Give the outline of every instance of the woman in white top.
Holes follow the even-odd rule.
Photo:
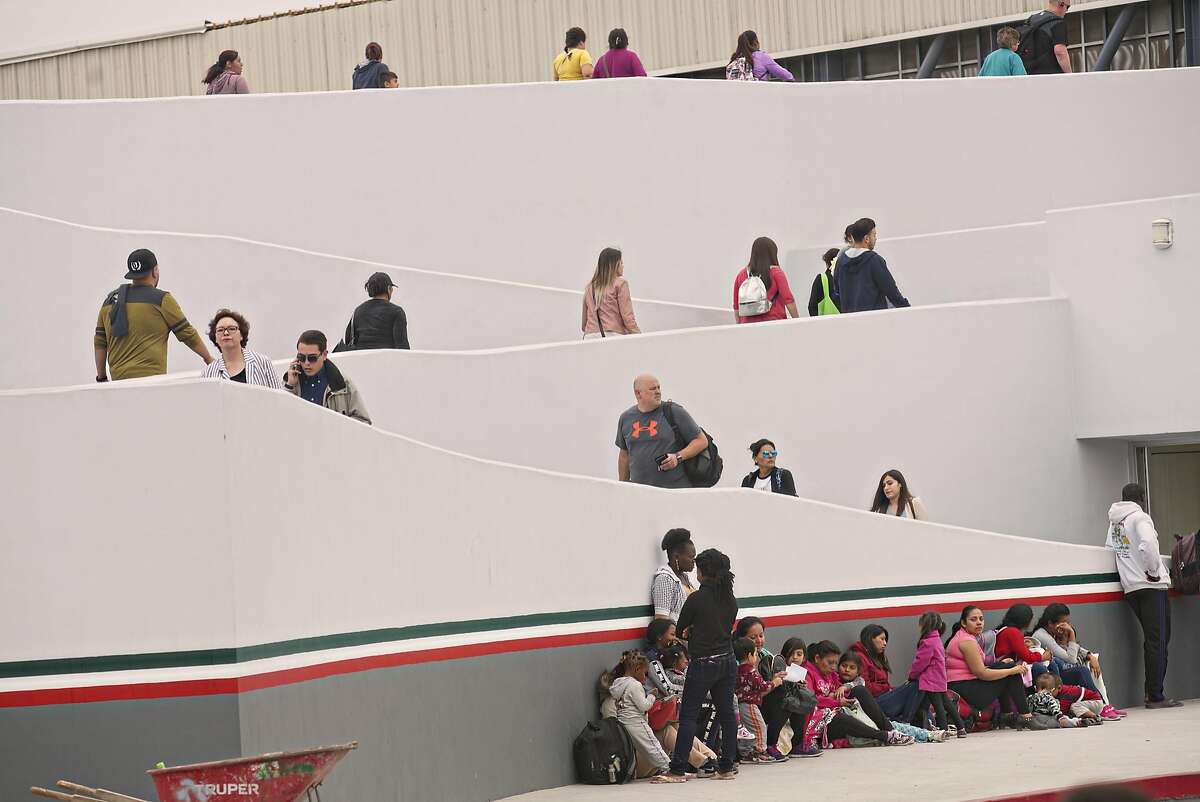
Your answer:
[[[909,517],[916,520],[928,520],[926,509],[920,499],[911,494],[903,474],[898,469],[890,469],[881,476],[870,511],[901,517]]]
[[[201,377],[216,377],[246,384],[254,384],[282,390],[282,382],[280,376],[268,358],[245,348],[248,341],[249,323],[240,313],[228,309],[220,309],[209,323],[209,338],[219,350],[217,358],[203,369]]]
[[[634,315],[628,283],[623,276],[624,268],[621,250],[604,247],[599,256],[597,267],[592,278],[583,290],[582,329],[584,339],[600,338],[641,333]]]

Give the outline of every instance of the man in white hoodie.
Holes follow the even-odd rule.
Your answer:
[[[1170,635],[1169,576],[1159,551],[1159,538],[1151,518],[1147,513],[1145,491],[1139,484],[1133,483],[1123,486],[1122,501],[1113,504],[1109,511],[1109,527],[1106,545],[1114,552],[1116,564],[1126,599],[1144,630],[1145,708],[1154,709],[1182,706],[1181,702],[1165,697],[1164,690]]]

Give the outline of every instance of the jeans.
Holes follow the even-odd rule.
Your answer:
[[[1096,686],[1089,666],[1069,663],[1059,658],[1052,658],[1049,669],[1040,663],[1032,665],[1032,676],[1035,681],[1039,675],[1048,671],[1058,675],[1062,679],[1064,684],[1077,685],[1098,692],[1100,691]]]
[[[723,773],[732,772],[734,759],[737,754],[737,723],[734,691],[736,679],[737,664],[732,652],[721,656],[692,659],[687,671],[680,709],[679,729],[670,767],[671,774],[682,776],[687,770],[692,741],[695,735],[700,707],[707,695],[711,694],[722,736],[718,770]]]

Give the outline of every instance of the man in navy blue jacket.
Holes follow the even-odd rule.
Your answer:
[[[875,222],[869,218],[861,218],[850,227],[854,246],[847,249],[838,257],[834,270],[831,298],[842,313],[887,309],[889,305],[896,307],[910,307],[910,303],[900,292],[888,268],[885,260],[874,251],[877,235]]]

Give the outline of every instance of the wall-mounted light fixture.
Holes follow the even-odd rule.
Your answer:
[[[1152,226],[1152,236],[1154,248],[1162,249],[1170,248],[1173,243],[1173,221],[1169,219],[1158,219],[1153,221]]]

